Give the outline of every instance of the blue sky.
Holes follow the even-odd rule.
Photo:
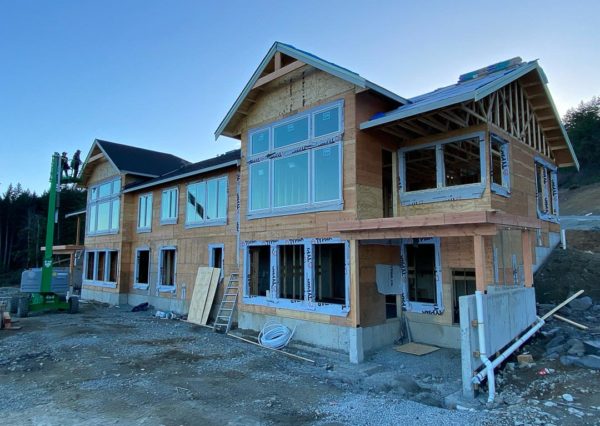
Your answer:
[[[95,137],[173,153],[194,162],[236,147],[236,141],[222,138],[215,142],[212,134],[274,40],[283,41],[342,65],[406,98],[455,82],[459,74],[517,55],[526,60],[538,58],[550,81],[550,88],[560,113],[600,93],[600,31],[596,20],[600,13],[599,1],[504,1],[485,6],[479,2],[439,1],[402,2],[398,1],[237,1],[231,2],[126,0],[18,1],[0,0],[0,192],[11,182],[39,192],[47,188],[51,152],[81,149],[85,156]]]

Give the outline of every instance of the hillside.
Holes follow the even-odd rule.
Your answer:
[[[574,215],[583,216],[591,214],[594,215],[600,215],[600,183],[591,184],[572,189],[561,189],[559,192],[559,204],[561,216],[567,216]]]

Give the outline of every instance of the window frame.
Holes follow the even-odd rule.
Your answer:
[[[535,156],[534,161],[535,189],[537,217],[542,220],[554,223],[560,223],[559,216],[558,178],[557,166],[542,158],[543,157]],[[537,164],[543,168],[545,178],[546,190],[541,194],[538,192],[539,178],[536,168]],[[547,205],[550,206],[550,199],[552,202],[550,212],[546,211],[541,211],[539,207],[539,199],[541,195],[543,198],[543,205]]]
[[[510,157],[510,146],[509,142],[498,135],[490,132],[490,141],[488,145],[489,149],[490,167],[490,188],[493,193],[505,197],[511,197],[511,178],[510,174],[511,170]],[[493,164],[492,155],[493,157],[492,148],[492,143],[494,142],[499,143],[501,148],[500,152],[501,156],[501,174],[502,184],[500,185],[493,182]]]
[[[138,197],[138,210],[137,231],[138,233],[151,232],[152,228],[153,208],[153,194],[151,191],[150,193],[140,194]],[[148,205],[148,200],[150,203],[150,208],[149,217],[146,217],[146,226],[140,226],[141,210],[141,205],[142,199],[146,199],[146,209]],[[146,211],[143,213],[147,213],[147,209]]]
[[[148,290],[150,283],[152,272],[152,267],[151,269],[152,261],[152,254],[151,250],[149,246],[142,246],[136,248],[135,252],[134,269],[134,281],[133,288],[140,290]],[[143,251],[148,252],[148,283],[142,283],[138,282],[139,274],[139,253]]]
[[[178,258],[177,247],[173,245],[168,245],[166,246],[160,246],[158,252],[157,280],[157,292],[159,293],[166,292],[175,293],[177,289],[177,262]],[[174,251],[173,279],[174,282],[173,285],[166,285],[162,284],[162,275],[161,277],[163,257],[165,251]]]
[[[243,242],[243,253],[244,257],[243,270],[244,279],[243,288],[243,299],[245,304],[265,306],[308,312],[313,312],[336,316],[346,317],[350,310],[350,245],[349,241],[336,238],[298,238],[292,239],[265,241],[249,241]],[[315,302],[315,278],[316,270],[314,266],[313,257],[315,250],[315,246],[322,244],[344,244],[345,256],[345,280],[344,284],[345,296],[345,304]],[[280,277],[279,268],[279,247],[285,245],[304,245],[304,300],[285,299],[279,297],[279,281]],[[250,252],[249,248],[257,246],[270,246],[270,260],[269,271],[271,279],[268,296],[250,295]]]
[[[185,190],[185,227],[190,228],[209,226],[213,226],[226,225],[228,221],[229,182],[228,175],[221,175],[221,176],[195,181],[187,184]],[[225,214],[223,218],[209,219],[204,219],[200,221],[188,221],[188,208],[189,210],[188,196],[189,186],[198,185],[204,183],[204,189],[205,211],[208,211],[208,183],[212,181],[217,181],[217,186],[216,197],[215,201],[218,215],[219,199],[219,185],[221,181],[225,182],[226,189],[225,194],[226,201],[225,206]]]
[[[116,288],[118,284],[120,269],[120,251],[116,249],[111,249],[106,248],[102,249],[94,249],[86,250],[84,256],[82,281],[83,285]],[[110,275],[110,253],[115,252],[117,253],[117,258],[116,275],[117,281],[109,281]],[[88,273],[88,253],[94,253],[94,268],[92,276],[92,279],[87,279]],[[103,264],[104,276],[101,280],[98,276],[98,262],[100,253],[104,253],[104,260]]]
[[[178,220],[179,212],[179,186],[173,186],[175,187],[166,188],[161,191],[160,215],[160,225],[168,225],[177,224]],[[170,193],[174,190],[176,194],[175,199],[175,216],[171,217],[163,218],[163,200],[165,196],[165,193]],[[170,195],[169,197],[169,203],[170,201]]]
[[[477,131],[459,136],[448,138],[425,144],[398,149],[398,164],[399,192],[400,204],[408,206],[418,204],[481,198],[485,190],[487,184],[486,149],[486,143],[485,132],[481,131]],[[443,146],[452,143],[475,138],[479,138],[480,168],[480,182],[450,186],[445,186],[445,171],[443,151]],[[411,191],[406,192],[406,168],[405,155],[407,152],[435,148],[436,166],[436,188]]]
[[[121,194],[121,176],[117,177],[113,176],[109,178],[98,182],[88,188],[86,211],[86,217],[89,218],[93,217],[93,221],[86,222],[85,230],[87,236],[107,235],[118,234],[120,230]],[[108,217],[108,230],[98,231],[99,205],[109,202]],[[110,194],[101,197],[99,189],[103,186],[110,183]],[[118,216],[116,228],[113,223],[114,209],[116,203],[118,203]],[[118,186],[114,186],[118,181]],[[114,192],[116,188],[119,192]],[[91,227],[93,223],[93,231]]]
[[[314,108],[309,109],[277,121],[252,129],[248,131],[247,161],[246,165],[248,172],[248,187],[247,218],[250,219],[303,213],[307,212],[343,210],[343,145],[344,123],[344,100],[340,99]],[[308,201],[304,203],[274,207],[274,161],[297,155],[307,153],[308,169]],[[326,147],[338,150],[338,171],[339,175],[338,190],[338,199],[316,201],[315,172],[315,151]],[[308,116],[309,131],[307,140],[302,141],[276,148],[274,144],[274,128],[299,120]],[[252,187],[253,182],[251,170],[256,164],[268,163],[267,207],[258,209],[252,209],[253,194]],[[314,115],[334,108],[338,108],[338,131],[315,137]],[[256,134],[264,132],[268,130],[268,150],[253,155],[252,137]]]
[[[441,258],[440,237],[434,237],[432,238],[417,238],[401,239],[400,270],[400,274],[402,289],[402,309],[409,312],[437,315],[442,315],[445,310],[444,306]],[[415,239],[419,245],[424,244],[429,244],[434,245],[435,261],[435,267],[436,303],[417,302],[409,300],[408,266],[405,259],[407,259],[406,246],[415,244]]]
[[[220,279],[222,279],[224,275],[225,263],[225,247],[224,243],[209,243],[208,246],[208,266],[213,265],[214,261],[214,249],[221,249],[221,263],[220,268],[221,270],[220,275]]]

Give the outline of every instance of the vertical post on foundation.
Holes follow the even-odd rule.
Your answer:
[[[483,292],[486,291],[486,263],[485,248],[484,239],[482,235],[473,235],[474,249],[475,270],[476,284],[476,289]]]
[[[349,354],[350,362],[355,363],[359,363],[364,360],[363,331],[360,327],[359,278],[359,255],[358,251],[359,247],[357,240],[350,240],[350,266],[349,270],[350,276],[350,315],[351,325],[349,329]]]
[[[529,230],[525,229],[521,231],[523,259],[524,277],[524,283],[526,287],[531,287],[533,284],[533,260],[532,253],[531,234]]]

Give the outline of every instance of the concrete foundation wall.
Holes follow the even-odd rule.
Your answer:
[[[482,366],[481,359],[473,354],[480,351],[478,328],[472,326],[472,321],[484,323],[486,342],[485,353],[490,356],[503,349],[515,338],[527,329],[536,321],[536,311],[535,292],[533,288],[520,287],[508,289],[490,286],[487,294],[483,294],[483,318],[477,318],[476,300],[474,295],[459,297],[460,314],[461,357],[462,361],[463,395],[470,397],[475,396],[471,380],[474,372]]]
[[[189,301],[175,298],[152,296],[148,295],[148,296],[136,294],[128,294],[128,305],[135,306],[146,302],[158,310],[169,312],[174,312],[180,314],[187,314],[189,310]]]
[[[412,339],[414,342],[455,349],[460,349],[461,345],[460,327],[456,325],[451,325],[427,322],[409,321],[410,331]]]
[[[99,290],[95,290],[85,286],[82,287],[81,294],[81,300],[91,300],[109,304],[114,305],[127,304],[127,294]]]
[[[365,354],[385,346],[390,345],[399,338],[401,325],[399,320],[393,320],[377,326],[362,328],[357,328],[290,318],[246,312],[238,312],[238,328],[260,331],[267,321],[272,320],[282,324],[295,331],[293,339],[322,348],[344,353],[349,355],[350,362],[359,363],[363,361]]]

